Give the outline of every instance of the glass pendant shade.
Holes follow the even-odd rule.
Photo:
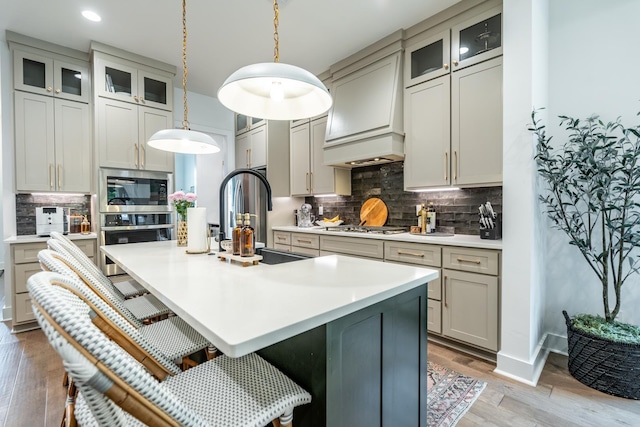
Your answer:
[[[332,98],[324,84],[313,74],[296,66],[277,62],[252,64],[241,68],[229,76],[219,90],[217,95],[218,99],[224,106],[233,111],[247,116],[271,120],[294,120],[313,117],[328,111],[332,104]]]
[[[219,152],[220,148],[213,138],[206,134],[200,132],[184,129],[164,129],[153,134],[148,141],[147,145],[157,149],[176,153],[191,154],[210,154]]]

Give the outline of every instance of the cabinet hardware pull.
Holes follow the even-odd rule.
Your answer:
[[[134,144],[135,149],[134,164],[137,168],[138,166],[138,159],[139,155],[138,144]]]
[[[53,188],[53,166],[54,165],[50,164],[49,171],[50,184],[50,188]]]
[[[45,89],[49,92],[53,91],[52,90],[52,86],[51,88],[50,86]]]
[[[455,60],[453,61],[452,61],[454,66],[458,66],[459,64],[459,62]]]
[[[246,149],[245,154],[245,163],[247,166],[248,168],[249,164],[249,149]]]
[[[398,255],[407,255],[424,258],[425,254],[423,253],[408,252],[400,250],[397,251]]]
[[[248,150],[248,167],[251,167],[252,159],[252,150],[250,147]]]
[[[313,172],[310,172],[309,187],[310,187],[309,190],[311,192],[313,192]]]
[[[477,265],[481,264],[481,261],[479,259],[473,260],[464,259],[459,257],[457,259],[458,262],[465,262],[479,264]]]
[[[58,185],[58,189],[60,189],[62,188],[61,171],[61,166],[59,163],[57,166],[57,175]]]
[[[140,102],[145,103],[145,101],[143,97],[141,95],[139,98]]]
[[[62,91],[58,88],[56,90],[55,88],[55,93],[58,94]]]
[[[302,243],[306,243],[310,244],[313,243],[309,240],[306,240],[298,239],[298,242]]]
[[[141,154],[140,158],[140,162],[141,168],[145,169],[145,157],[146,155],[145,148],[144,144],[140,144],[140,154]]]
[[[446,183],[448,180],[448,176],[447,172],[448,168],[448,152],[445,151],[444,164],[444,179]]]
[[[286,240],[286,237],[284,236],[278,236],[276,237],[280,240]]]
[[[443,67],[446,71],[449,67],[449,66],[446,62],[443,66]]]
[[[308,193],[310,191],[309,184],[309,172],[307,172],[306,175],[305,179],[306,189]]]
[[[448,307],[447,298],[447,276],[444,276],[444,306],[447,307]]]
[[[454,153],[454,180],[457,180],[458,162],[457,150],[455,150]]]
[[[138,99],[137,95],[134,95],[133,98],[136,102],[139,102]]]

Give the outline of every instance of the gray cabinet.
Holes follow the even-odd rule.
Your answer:
[[[327,120],[326,116],[320,118],[292,123],[290,133],[291,176],[290,183],[292,196],[306,196],[328,194],[351,195],[351,170],[331,167],[323,165],[324,153],[323,148],[324,144]]]
[[[487,250],[446,247],[443,250],[443,268],[442,275],[443,279],[442,302],[442,335],[494,352],[499,350],[499,252]]]
[[[252,168],[265,167],[267,162],[267,133],[268,129],[264,120],[260,126],[256,126],[249,131],[236,137],[236,168]]]
[[[31,192],[35,191],[52,192],[72,192],[89,193],[91,189],[91,160],[92,156],[89,108],[88,104],[29,93],[15,91],[14,98],[16,191]]]
[[[174,168],[174,154],[156,149],[147,146],[148,139],[156,131],[172,127],[172,113],[168,111],[134,105],[130,103],[107,98],[98,98],[96,106],[97,141],[100,166],[105,167],[163,171],[172,172]]]
[[[235,119],[235,135],[237,136],[262,125],[265,123],[265,119],[251,117],[241,114],[235,113],[234,117]]]
[[[463,187],[502,185],[502,65],[501,10],[498,6],[461,21],[459,17],[446,22],[442,26],[451,25],[449,30],[428,31],[413,38],[405,53],[405,96],[404,105],[405,147],[405,190],[412,190],[450,186]]]

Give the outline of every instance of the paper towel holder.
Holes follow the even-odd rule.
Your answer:
[[[202,254],[209,253],[211,249],[211,240],[210,242],[211,236],[211,231],[209,227],[207,227],[206,236],[207,245],[206,249],[205,249],[201,251],[193,251],[186,250],[184,251],[188,254]]]

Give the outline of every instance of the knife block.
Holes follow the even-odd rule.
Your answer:
[[[500,240],[502,236],[502,227],[501,218],[499,215],[494,221],[495,228],[486,228],[480,227],[480,238],[490,240]]]

